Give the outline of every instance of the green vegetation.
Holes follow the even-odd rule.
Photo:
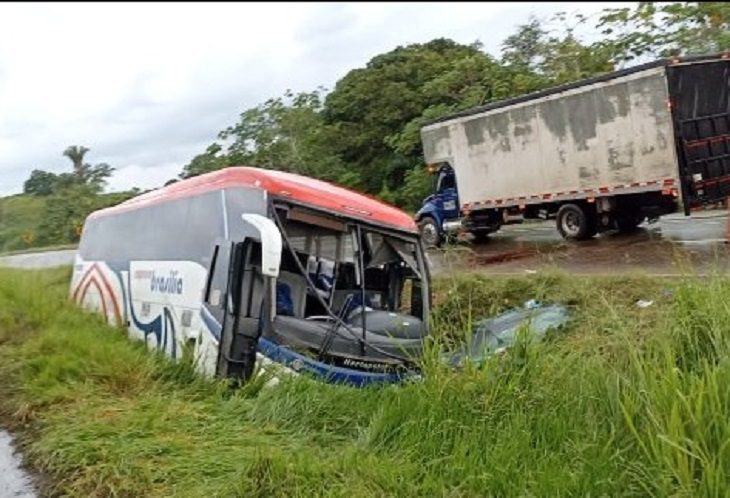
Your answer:
[[[84,162],[84,156],[91,150],[82,146],[70,146],[63,153],[73,164],[72,172],[59,174],[37,169],[33,170],[24,185],[24,194],[0,198],[0,253],[37,248],[46,248],[54,246],[76,245],[79,240],[85,218],[95,210],[117,204],[139,193],[136,189],[129,192],[103,193],[107,180],[115,169],[105,163],[91,165]]]
[[[45,198],[23,195],[0,197],[0,252],[17,250],[32,246],[35,241],[36,228],[40,223],[45,205]]]
[[[605,10],[596,18],[590,19],[578,14],[559,14],[548,20],[530,19],[504,40],[499,58],[485,52],[480,43],[463,45],[447,39],[436,39],[426,43],[401,46],[372,58],[364,67],[351,70],[335,84],[331,92],[321,87],[311,92],[286,92],[284,96],[243,111],[237,123],[220,132],[219,139],[184,167],[180,176],[184,178],[232,165],[248,165],[292,171],[353,187],[409,210],[416,209],[428,190],[429,182],[423,161],[419,132],[425,122],[454,112],[585,78],[656,58],[677,55],[715,53],[730,49],[730,6],[724,2],[640,2],[635,6]],[[588,42],[578,34],[582,32],[601,33],[601,40]]]
[[[218,139],[182,168],[181,179],[229,166],[248,165],[291,171],[345,185],[375,196],[409,211],[416,210],[432,185],[423,161],[419,132],[423,123],[450,113],[581,79],[659,57],[730,51],[730,6],[724,2],[641,2],[634,6],[604,10],[597,18],[561,13],[550,19],[530,18],[503,41],[498,58],[485,52],[479,41],[466,46],[447,39],[436,39],[426,43],[401,46],[372,58],[364,67],[352,69],[329,90],[321,87],[312,91],[288,92],[241,112],[238,121],[219,132]],[[83,146],[69,146],[62,154],[74,164],[72,172],[57,174],[35,168],[24,185],[24,193],[36,199],[19,196],[7,211],[0,205],[0,251],[77,242],[82,221],[89,212],[141,193],[137,190],[105,197],[99,195],[114,168],[106,164],[89,165],[83,161],[89,149]],[[580,36],[581,32],[601,33],[601,39],[589,42]]]
[[[59,246],[76,246],[84,219],[93,210],[120,203],[132,196],[133,192],[91,194],[83,185],[64,189],[55,194],[46,196],[30,195],[18,195],[0,198],[0,253],[23,251],[30,249],[51,248]]]
[[[580,278],[550,273],[514,278],[465,277],[438,281],[434,326],[444,340],[452,340],[468,327],[469,318],[497,312],[531,298],[556,300],[574,306],[573,325],[540,345],[524,341],[482,367],[455,372],[439,365],[433,353],[425,362],[424,381],[381,389],[362,390],[319,384],[302,377],[285,379],[276,386],[264,387],[262,381],[232,392],[222,384],[197,378],[186,363],[173,364],[125,338],[123,333],[72,307],[67,301],[68,268],[48,273],[2,270],[0,277],[0,362],[2,414],[18,429],[25,452],[34,465],[48,473],[53,491],[70,496],[589,496],[722,496],[730,484],[727,443],[730,439],[730,355],[729,279],[660,281],[644,277]],[[656,302],[645,310],[634,305],[638,298]]]

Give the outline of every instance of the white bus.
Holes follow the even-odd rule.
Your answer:
[[[126,326],[131,336],[178,359],[185,347],[193,351],[196,368],[204,374],[247,380],[264,364],[272,361],[297,372],[307,372],[324,381],[360,385],[394,382],[418,373],[430,304],[429,274],[416,224],[407,213],[339,186],[289,173],[246,167],[232,167],[178,182],[91,214],[84,224],[70,287],[71,298],[79,305],[102,313],[110,323]]]

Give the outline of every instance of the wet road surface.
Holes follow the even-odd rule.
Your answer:
[[[69,250],[51,251],[45,252],[29,253],[6,256],[0,256],[0,266],[8,266],[18,268],[43,268],[73,264],[76,248]]]
[[[727,211],[706,211],[687,217],[680,215],[668,216],[653,224],[642,224],[636,232],[631,234],[604,233],[591,240],[580,242],[568,242],[562,239],[556,230],[554,221],[532,222],[504,227],[482,244],[470,244],[466,240],[444,249],[428,251],[434,275],[458,271],[472,271],[500,274],[523,274],[546,268],[556,268],[578,274],[606,274],[620,272],[637,272],[655,275],[673,275],[691,272],[695,273],[726,272],[730,269],[730,245],[725,242]]]
[[[442,249],[430,250],[428,256],[432,272],[436,276],[455,271],[474,271],[488,273],[523,274],[546,268],[558,268],[571,273],[598,274],[621,272],[641,272],[657,275],[674,275],[688,272],[705,273],[716,271],[730,271],[730,244],[724,243],[728,212],[723,210],[698,212],[689,217],[678,214],[664,217],[654,224],[644,224],[633,234],[604,233],[588,241],[568,242],[562,239],[556,230],[554,220],[506,226],[483,243],[474,245],[466,240]],[[76,249],[1,256],[0,265],[21,268],[41,268],[72,264]]]
[[[30,477],[24,472],[20,466],[20,460],[14,455],[10,436],[5,432],[0,430],[0,497],[5,498],[32,498],[36,497]]]

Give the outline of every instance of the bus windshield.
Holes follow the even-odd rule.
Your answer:
[[[345,222],[302,211],[290,210],[283,216],[279,214],[280,227],[285,240],[279,277],[278,298],[277,313],[304,318],[318,317],[328,320],[333,313],[343,319],[348,319],[358,310],[378,310],[404,314],[423,319],[424,312],[422,286],[423,276],[423,264],[415,234],[390,233],[349,221]]]

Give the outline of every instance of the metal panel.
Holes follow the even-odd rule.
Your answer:
[[[580,86],[532,100],[426,126],[422,131],[425,158],[428,163],[448,162],[456,169],[461,204],[499,200],[516,205],[515,199],[551,193],[577,194],[586,190],[616,185],[628,185],[677,177],[677,164],[673,141],[672,118],[667,104],[668,92],[663,66],[592,84]]]
[[[678,64],[668,67],[668,79],[674,114],[682,184],[685,195],[685,213],[692,207],[723,200],[730,195],[730,58],[701,63],[687,64]]]

